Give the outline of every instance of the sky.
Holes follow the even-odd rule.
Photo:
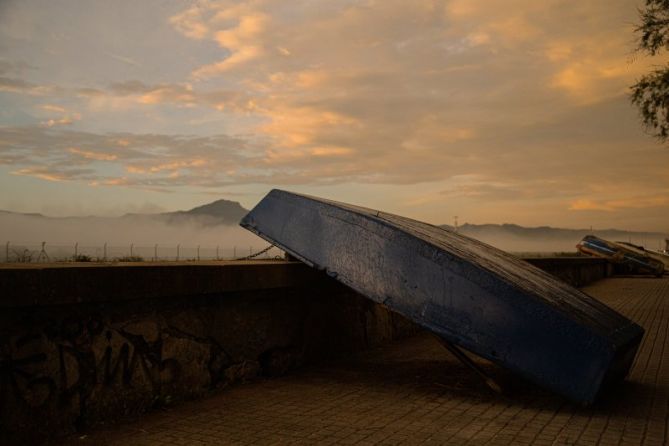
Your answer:
[[[216,1],[154,0],[130,1],[0,0],[0,209],[55,215],[104,215],[186,209],[224,197],[250,208],[274,187],[376,208],[433,223],[498,223],[575,228],[594,227],[669,232],[669,148],[646,134],[629,99],[629,87],[642,75],[667,60],[636,54],[634,29],[640,2],[616,0],[506,0],[381,1],[367,0]]]

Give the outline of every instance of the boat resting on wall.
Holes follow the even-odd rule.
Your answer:
[[[449,342],[490,360],[570,399],[585,405],[592,403],[603,388],[624,378],[629,371],[643,334],[642,328],[598,301],[535,267],[505,252],[455,232],[407,218],[374,210],[279,190],[272,190],[239,224],[309,265],[322,270],[332,277],[371,299],[405,316]]]
[[[614,264],[619,265],[625,269],[625,272],[632,273],[643,273],[656,275],[657,277],[664,275],[665,263],[660,259],[653,258],[643,247],[639,247],[625,242],[614,242],[602,239],[592,235],[586,235],[577,245],[577,249],[581,252],[587,255],[603,258]]]

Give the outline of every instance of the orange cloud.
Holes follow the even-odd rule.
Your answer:
[[[83,150],[76,147],[72,147],[68,149],[69,152],[83,157],[84,158],[93,160],[104,161],[112,161],[117,159],[117,155],[98,152],[95,152]]]
[[[609,205],[603,203],[599,203],[589,199],[579,199],[570,203],[568,209],[575,211],[614,211],[615,209]]]
[[[609,212],[618,211],[624,209],[643,209],[669,206],[669,196],[665,195],[659,196],[647,196],[626,198],[622,199],[606,200],[598,202],[590,199],[578,199],[569,204],[569,210],[580,211],[604,211]]]
[[[315,141],[316,137],[324,132],[335,132],[345,128],[358,127],[362,125],[355,119],[332,111],[322,110],[311,107],[293,107],[280,104],[276,104],[273,108],[264,110],[264,115],[269,118],[269,122],[260,126],[259,130],[273,138],[279,147],[297,147],[311,144]]]
[[[321,157],[330,157],[335,156],[337,157],[342,156],[346,156],[350,155],[354,153],[353,149],[346,147],[317,147],[312,149],[311,150],[311,155]]]
[[[100,182],[99,183],[99,184],[111,186],[115,186],[126,185],[128,184],[128,181],[126,177],[118,177],[120,178],[107,179]]]
[[[197,4],[170,18],[169,23],[173,25],[179,32],[192,39],[200,40],[205,38],[210,31],[204,22],[205,7],[201,4]]]
[[[247,47],[240,48],[233,52],[233,54],[224,60],[216,63],[203,66],[193,71],[192,76],[197,79],[206,79],[214,77],[236,66],[256,58],[262,54],[262,51],[260,47],[252,46],[245,46]]]
[[[205,79],[210,78],[257,58],[265,52],[261,36],[270,20],[270,16],[258,10],[247,4],[238,4],[208,3],[191,8],[171,18],[170,22],[187,37],[195,39],[202,39],[210,34],[220,47],[227,49],[231,53],[228,57],[221,61],[203,66],[193,71],[192,76],[196,79]],[[280,53],[286,54],[287,50],[281,48]]]
[[[201,167],[206,165],[207,161],[204,159],[195,159],[193,160],[189,160],[169,162],[147,167],[134,165],[130,165],[126,166],[126,170],[131,173],[140,174],[149,174],[158,173],[164,171],[175,171],[182,168]]]
[[[63,107],[51,104],[43,104],[38,107],[41,109],[47,111],[61,113],[66,113],[67,110]]]
[[[59,182],[67,180],[69,178],[65,175],[60,173],[54,172],[50,172],[45,169],[33,168],[25,168],[10,172],[15,175],[31,176],[45,180],[55,182]]]
[[[67,115],[61,118],[57,118],[49,119],[46,121],[41,122],[41,125],[45,127],[51,127],[65,125],[72,125],[76,121],[81,120],[82,116],[78,113],[72,113],[74,114]]]

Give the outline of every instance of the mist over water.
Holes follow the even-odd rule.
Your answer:
[[[257,251],[269,245],[269,243],[237,225],[203,225],[195,221],[167,222],[151,218],[102,218],[98,217],[78,218],[48,218],[15,214],[0,214],[0,241],[3,245],[10,242],[10,257],[18,254],[13,250],[27,248],[33,251],[39,250],[42,242],[46,242],[47,253],[50,257],[61,258],[72,255],[75,243],[79,253],[95,257],[103,257],[103,246],[107,243],[107,257],[112,258],[130,255],[130,244],[134,247],[133,254],[152,259],[157,248],[159,258],[174,258],[176,254],[176,246],[180,245],[180,258],[197,258],[197,246],[201,246],[200,253],[202,258],[217,258],[217,248],[221,257],[228,258],[249,255],[250,251]],[[4,261],[5,253],[1,257]]]
[[[504,251],[515,253],[555,253],[576,252],[576,245],[582,237],[566,237],[562,239],[538,239],[523,237],[516,237],[502,234],[486,233],[482,233],[475,236],[468,235],[481,241]]]
[[[665,235],[656,233],[631,233],[627,234],[622,231],[592,231],[584,230],[562,231],[558,230],[555,234],[548,231],[544,234],[522,235],[512,235],[496,229],[477,230],[475,233],[463,231],[462,234],[476,239],[502,250],[513,253],[540,253],[544,254],[559,253],[576,253],[576,245],[585,235],[592,234],[611,241],[620,241],[632,243],[650,250],[664,249],[664,241]]]
[[[118,218],[88,217],[55,218],[9,213],[0,213],[0,243],[11,245],[0,256],[0,261],[15,258],[27,249],[35,259],[41,248],[41,242],[46,242],[46,249],[51,259],[71,258],[75,252],[97,258],[113,259],[131,255],[141,256],[146,259],[206,259],[243,257],[267,247],[269,243],[237,225],[212,224],[201,218],[184,218],[177,221],[166,221],[155,215],[137,215]],[[525,255],[536,253],[547,255],[555,253],[575,253],[578,241],[591,231],[516,227],[516,233],[503,226],[491,225],[470,225],[461,229],[460,233],[505,251]],[[595,230],[593,234],[612,241],[620,240],[640,245],[652,250],[663,249],[665,235],[656,233],[629,233],[614,230],[602,231]],[[280,251],[276,248],[263,257],[281,255]]]

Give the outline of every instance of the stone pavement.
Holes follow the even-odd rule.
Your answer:
[[[183,404],[147,415],[135,422],[102,428],[64,440],[66,445],[192,445],[235,444],[339,444],[362,445],[385,444],[524,445],[668,445],[669,397],[669,351],[668,344],[669,304],[669,276],[661,279],[636,277],[607,279],[583,289],[639,323],[647,332],[628,381],[589,408],[578,407],[511,375],[498,367],[481,360],[480,364],[504,386],[505,395],[497,395],[488,390],[477,377],[455,359],[430,335],[422,334],[355,357],[309,367],[282,378],[269,379],[235,387],[203,400]]]

